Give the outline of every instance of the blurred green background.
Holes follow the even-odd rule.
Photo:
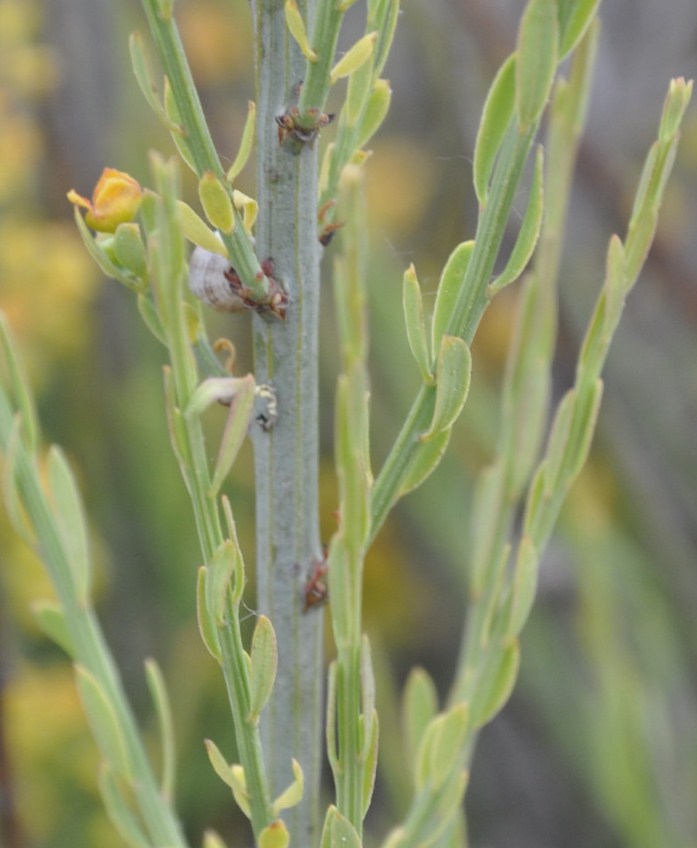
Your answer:
[[[593,455],[566,508],[542,569],[539,600],[524,638],[521,680],[509,706],[481,735],[467,800],[472,847],[481,848],[592,846],[603,848],[693,848],[697,843],[697,286],[697,110],[691,108],[655,247],[629,304],[608,365],[604,405]],[[178,804],[193,844],[199,844],[204,826],[215,826],[234,846],[249,844],[227,791],[207,765],[203,736],[231,745],[224,692],[215,667],[200,644],[194,620],[194,575],[198,557],[193,523],[168,443],[161,400],[162,351],[142,327],[128,292],[99,276],[77,241],[65,192],[72,187],[87,196],[104,165],[126,170],[148,185],[148,149],[172,153],[171,142],[145,106],[130,72],[126,40],[131,29],[145,29],[136,0],[0,0],[0,302],[19,340],[37,395],[46,438],[62,443],[74,463],[91,514],[102,620],[145,728],[151,723],[141,659],[154,654],[165,668],[175,706],[180,746]],[[401,274],[414,261],[428,300],[451,246],[474,233],[470,159],[483,96],[498,64],[511,49],[523,0],[404,0],[394,53],[386,70],[394,92],[392,114],[375,142],[367,173],[372,235],[370,270],[374,465],[378,467],[417,386],[401,320]],[[366,624],[375,648],[383,713],[380,780],[369,821],[370,847],[405,805],[397,695],[410,666],[423,663],[446,693],[462,625],[472,479],[491,454],[496,435],[497,397],[515,303],[515,291],[497,298],[475,342],[475,385],[447,461],[420,491],[400,504],[370,555],[366,577]],[[120,845],[94,791],[97,762],[64,656],[41,636],[30,615],[31,602],[51,594],[40,567],[2,518],[0,526],[0,844],[4,848]],[[570,384],[580,337],[602,279],[606,238],[622,231],[642,158],[652,139],[668,79],[697,73],[697,10],[693,0],[616,0],[602,8],[603,31],[588,129],[580,160],[562,276],[561,320],[554,384],[558,397]],[[233,158],[253,86],[249,4],[243,0],[177,0],[178,19],[221,154]],[[327,252],[322,357],[323,529],[330,536],[336,499],[330,450],[334,368],[330,246]],[[253,483],[248,452],[236,466],[230,490],[249,563],[253,563]],[[215,328],[237,344],[241,373],[249,363],[248,317],[224,318]],[[246,169],[239,187],[253,195],[253,168]],[[362,3],[355,4],[349,24],[358,30]]]

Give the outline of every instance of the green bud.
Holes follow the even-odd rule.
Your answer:
[[[141,236],[139,224],[132,222],[120,224],[116,229],[112,245],[114,255],[120,265],[130,271],[138,278],[143,278],[147,270],[146,250]]]

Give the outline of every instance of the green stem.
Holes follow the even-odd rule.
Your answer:
[[[273,693],[262,717],[262,733],[269,777],[274,793],[280,792],[292,779],[291,758],[298,759],[304,772],[305,794],[301,804],[283,814],[294,845],[311,846],[318,838],[323,666],[322,647],[323,613],[317,606],[304,612],[304,586],[313,569],[323,558],[319,534],[318,501],[318,356],[319,246],[317,239],[317,150],[310,144],[295,152],[278,142],[276,117],[283,113],[305,70],[305,61],[287,30],[282,3],[258,0],[253,4],[257,51],[257,102],[258,202],[257,247],[260,256],[273,256],[276,276],[291,295],[286,321],[271,325],[254,319],[254,347],[256,383],[273,385],[277,396],[278,417],[272,430],[255,429],[253,433],[257,499],[257,587],[259,608],[273,620],[279,649],[279,665]]]
[[[337,781],[337,808],[352,824],[359,836],[362,834],[363,814],[362,785],[365,765],[362,760],[362,742],[359,719],[361,712],[361,649],[359,636],[359,642],[338,650],[337,661],[337,716],[338,748],[341,765],[341,779]]]
[[[142,819],[154,844],[170,845],[185,848],[187,843],[173,810],[161,793],[140,738],[136,722],[125,695],[118,672],[91,607],[79,598],[66,552],[42,487],[36,463],[21,444],[17,449],[15,470],[17,487],[40,543],[42,556],[56,590],[73,649],[73,658],[95,678],[109,703],[137,781],[137,791],[135,795]],[[0,445],[6,451],[12,428],[13,415],[3,392],[0,392]]]
[[[488,301],[487,288],[501,244],[522,172],[535,132],[535,128],[521,134],[512,129],[499,156],[487,205],[482,211],[478,223],[474,250],[461,289],[461,295],[455,307],[446,331],[449,335],[456,335],[471,343]],[[398,497],[405,470],[413,450],[417,447],[419,435],[426,429],[431,419],[435,397],[435,386],[422,386],[403,426],[375,482],[372,499],[372,539],[377,534]]]
[[[183,273],[182,245],[176,222],[176,208],[177,186],[170,169],[161,165],[157,177],[162,198],[156,240],[152,246],[155,250],[153,285],[169,351],[175,406],[185,410],[199,380],[190,344],[181,298],[181,280]],[[228,591],[227,614],[220,628],[221,665],[229,697],[239,755],[248,789],[254,834],[258,838],[262,830],[273,821],[270,792],[264,766],[259,728],[246,720],[250,710],[249,674],[239,627],[239,611]],[[225,540],[216,499],[210,497],[211,480],[204,436],[199,417],[183,415],[181,419],[185,438],[186,461],[182,463],[182,471],[192,504],[204,562],[208,565]]]
[[[187,147],[190,152],[199,178],[207,171],[211,171],[231,192],[205,118],[175,21],[172,16],[161,17],[159,0],[142,0],[151,33],[160,54],[179,114]],[[231,233],[221,233],[221,237],[233,262],[236,271],[243,283],[250,291],[252,299],[262,302],[268,299],[269,283],[262,271],[251,241],[244,229],[239,214],[235,211],[236,225]]]

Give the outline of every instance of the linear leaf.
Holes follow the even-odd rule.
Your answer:
[[[248,162],[254,143],[256,127],[256,106],[254,101],[248,101],[248,111],[247,116],[243,130],[239,148],[236,157],[225,175],[228,182],[233,183],[236,178]]]
[[[403,279],[403,304],[407,336],[411,350],[424,382],[433,383],[433,376],[431,372],[431,357],[428,346],[421,290],[413,263],[405,273]]]
[[[516,77],[516,109],[520,129],[527,130],[538,120],[548,100],[558,62],[558,25],[556,0],[530,0],[524,12],[520,25],[517,48]]]
[[[302,799],[304,792],[304,777],[302,769],[298,761],[292,758],[292,768],[294,779],[290,785],[273,801],[273,814],[277,815],[281,810],[291,808],[297,805]]]
[[[518,641],[514,640],[504,648],[497,646],[491,646],[491,653],[484,658],[484,665],[475,684],[474,692],[471,703],[471,721],[473,729],[478,729],[488,722],[501,709],[508,699],[513,689],[518,672],[520,661],[520,651]]]
[[[601,0],[559,0],[560,45],[559,50],[559,61],[563,60],[577,45],[583,36],[594,17]]]
[[[99,784],[100,792],[109,818],[120,835],[131,848],[151,848],[151,843],[139,823],[130,806],[124,797],[113,770],[106,764],[100,773]]]
[[[169,799],[173,798],[176,773],[176,750],[173,715],[170,701],[162,672],[158,664],[154,659],[150,658],[145,663],[146,680],[153,702],[159,730],[162,761],[162,767],[161,790],[163,797]]]
[[[16,406],[21,416],[21,431],[29,451],[34,451],[38,445],[39,437],[39,426],[33,396],[23,367],[18,356],[16,345],[11,333],[9,323],[4,313],[0,311],[0,340],[13,399]]]
[[[438,465],[447,447],[449,441],[451,430],[447,429],[440,432],[428,441],[420,441],[408,461],[399,492],[400,498],[416,488],[428,478]]]
[[[459,244],[450,255],[442,272],[438,288],[432,323],[432,341],[431,348],[434,352],[439,350],[442,336],[447,332],[450,319],[459,296],[474,246],[474,241],[470,240]]]
[[[458,337],[443,335],[438,355],[436,375],[436,396],[433,417],[427,432],[420,437],[423,442],[427,442],[443,431],[449,431],[462,410],[468,395],[471,377],[471,355],[469,347],[466,342]]]
[[[248,374],[245,378],[238,380],[235,393],[230,404],[229,410],[215,465],[210,489],[211,495],[216,495],[227,477],[243,443],[247,435],[254,408],[256,383],[252,374]]]
[[[64,650],[70,656],[74,656],[74,644],[68,629],[63,611],[55,602],[44,600],[32,603],[32,610],[42,631],[47,636]]]
[[[94,737],[102,755],[119,776],[131,783],[135,778],[134,772],[124,737],[112,706],[100,683],[83,665],[75,664],[75,670],[77,687]]]
[[[201,566],[198,571],[196,600],[197,616],[199,630],[203,643],[213,658],[220,662],[222,658],[221,651],[219,644],[217,628],[208,608],[206,597],[207,591],[208,570],[205,566]]]
[[[411,670],[405,686],[403,698],[403,716],[405,739],[408,755],[411,763],[415,764],[417,754],[426,728],[437,713],[438,705],[438,699],[435,686],[430,676],[424,669],[418,667]]]
[[[513,249],[505,268],[497,278],[490,284],[488,289],[490,296],[516,280],[522,274],[536,247],[544,214],[544,160],[543,149],[540,144],[537,149],[534,174],[527,209]]]
[[[275,679],[278,661],[278,652],[275,633],[270,619],[264,615],[259,615],[252,639],[251,650],[250,697],[250,709],[247,721],[252,724],[256,724],[263,709],[271,694]]]
[[[53,515],[65,550],[78,597],[85,604],[90,593],[91,574],[86,520],[82,502],[73,473],[62,451],[55,444],[48,452],[48,473],[53,505]]]
[[[481,206],[486,204],[493,166],[514,112],[515,100],[515,70],[516,56],[514,52],[501,66],[490,88],[485,102],[475,145],[473,164],[473,180],[476,194]]]

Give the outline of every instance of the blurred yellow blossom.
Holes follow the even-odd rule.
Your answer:
[[[71,203],[88,210],[84,220],[94,230],[100,232],[113,233],[120,223],[132,221],[138,212],[142,199],[142,189],[138,182],[127,173],[111,168],[105,168],[94,188],[91,201],[80,195],[72,189],[66,194]]]

